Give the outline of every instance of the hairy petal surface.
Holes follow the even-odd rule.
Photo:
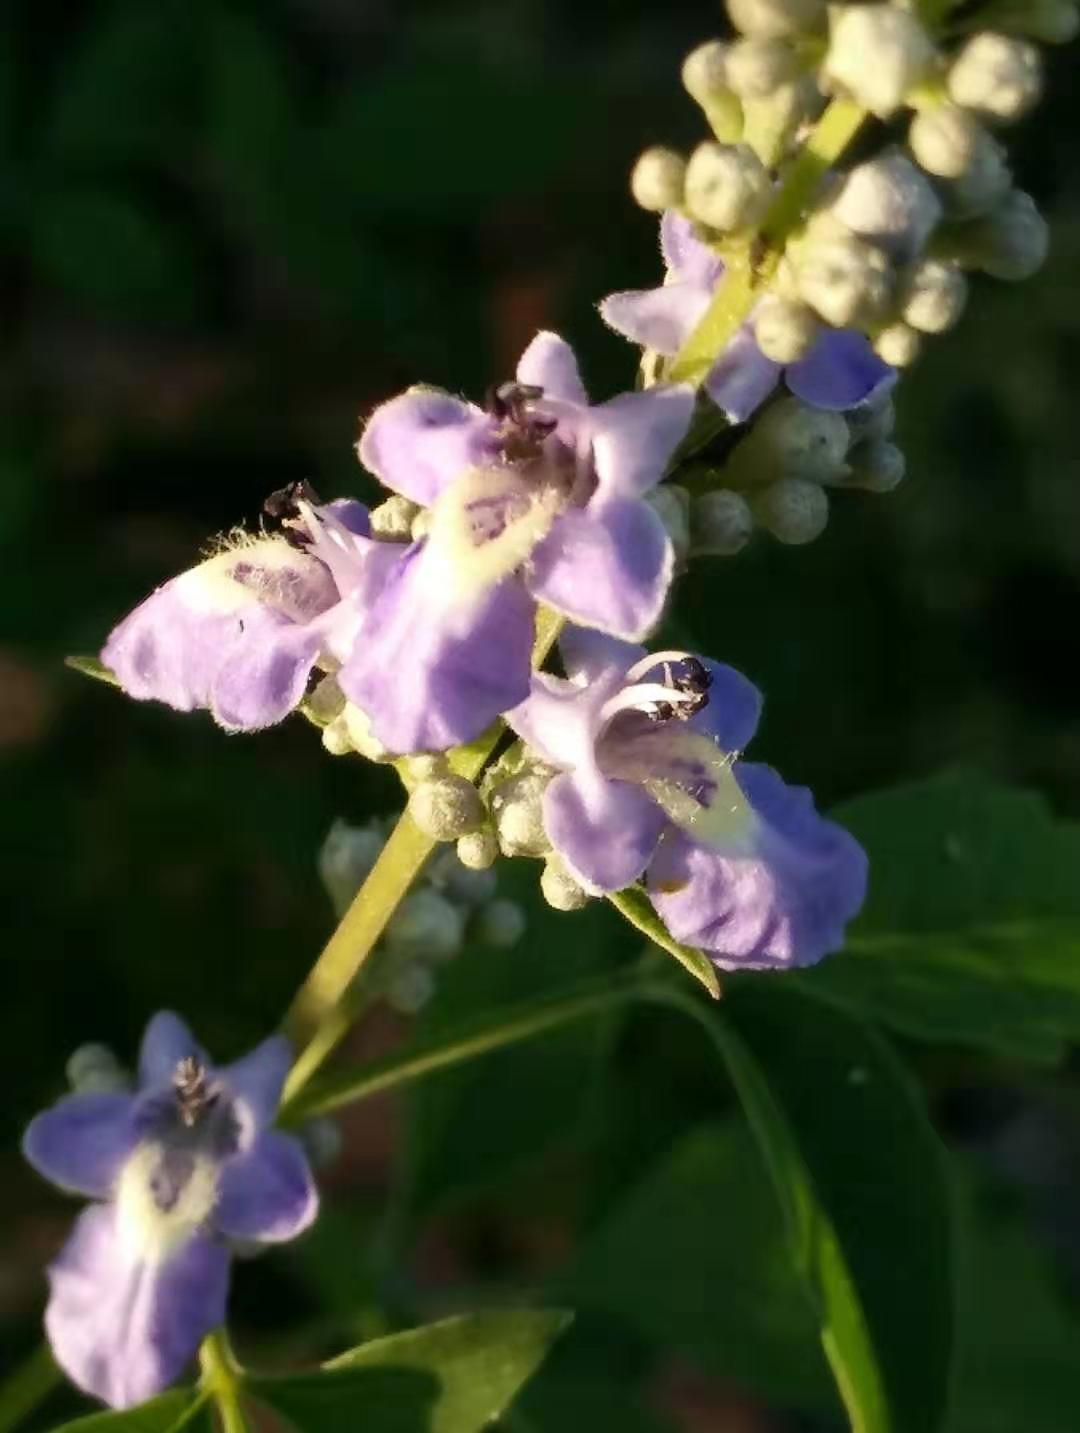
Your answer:
[[[495,454],[493,421],[479,408],[438,389],[414,388],[379,406],[369,419],[356,449],[362,464],[389,488],[423,506],[431,506],[454,479],[471,467],[481,465]]]
[[[593,893],[616,891],[629,885],[641,876],[654,852],[665,823],[664,812],[638,787],[624,782],[601,778],[585,780],[565,773],[552,780],[544,794],[543,809],[545,830],[556,851],[579,882]]]
[[[49,1181],[68,1191],[102,1199],[108,1196],[123,1164],[137,1142],[134,1097],[123,1094],[75,1094],[66,1097],[34,1119],[23,1136],[22,1152],[30,1164]]]

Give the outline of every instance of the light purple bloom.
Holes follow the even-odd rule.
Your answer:
[[[77,1094],[65,1097],[30,1123],[22,1147],[29,1162],[55,1185],[98,1201],[79,1216],[71,1236],[49,1269],[50,1296],[44,1321],[56,1361],[82,1390],[119,1409],[145,1401],[181,1375],[205,1334],[224,1320],[230,1258],[229,1241],[277,1242],[294,1238],[314,1220],[319,1201],[306,1158],[297,1140],[271,1128],[291,1057],[287,1041],[273,1036],[232,1064],[214,1068],[177,1015],[162,1011],[149,1022],[142,1044],[137,1091],[132,1094]]]
[[[690,420],[694,398],[688,385],[623,394],[590,407],[571,348],[559,336],[544,331],[532,341],[517,367],[516,382],[497,391],[487,411],[438,390],[416,387],[382,405],[370,418],[358,447],[360,459],[386,486],[431,510],[429,530],[376,600],[339,678],[342,689],[368,715],[375,736],[394,752],[439,749],[476,737],[496,716],[523,700],[528,691],[535,605],[539,600],[575,621],[622,637],[641,638],[653,629],[661,614],[673,572],[673,548],[662,524],[644,497],[659,481]]]
[[[130,696],[161,701],[181,711],[208,709],[220,725],[230,730],[254,730],[276,723],[298,705],[316,662],[332,667],[347,658],[367,607],[405,551],[404,545],[372,541],[365,507],[347,500],[320,506],[299,486],[276,495],[278,515],[284,518],[279,534],[240,535],[221,551],[158,588],[111,632],[100,657]]]
[[[528,700],[507,715],[508,722],[539,756],[559,770],[544,793],[545,832],[572,875],[593,894],[618,890],[644,878],[650,898],[674,938],[705,951],[723,969],[783,968],[812,964],[842,944],[845,923],[857,912],[865,895],[866,855],[844,829],[816,814],[809,791],[786,786],[770,768],[737,760],[760,719],[760,695],[749,681],[729,667],[673,651],[646,655],[641,648],[581,629],[567,629],[561,642],[568,679],[536,673]]]
[[[747,420],[776,388],[782,377],[792,393],[804,402],[820,409],[845,410],[881,397],[896,381],[896,371],[879,359],[866,338],[856,331],[826,329],[805,358],[785,367],[770,360],[759,350],[749,323],[742,328],[715,363],[703,385],[712,399],[734,424]],[[666,357],[674,356],[703,317],[724,271],[723,260],[707,245],[695,237],[691,220],[669,210],[661,220],[661,248],[667,272],[666,284],[655,289],[614,293],[600,303],[601,316],[616,331]]]

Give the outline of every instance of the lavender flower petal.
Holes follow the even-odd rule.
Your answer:
[[[654,289],[617,292],[606,297],[598,304],[601,317],[612,329],[644,347],[650,348],[666,357],[674,356],[703,317],[710,303],[711,291],[690,282],[677,281]]]
[[[726,347],[710,371],[704,386],[713,401],[734,424],[746,421],[775,390],[784,371],[782,366],[765,357],[759,348],[749,327],[743,327]]]
[[[821,334],[808,356],[785,369],[785,381],[792,393],[803,402],[820,409],[842,411],[865,402],[871,402],[887,393],[898,380],[897,371],[879,359],[864,334],[849,330],[828,330]]]
[[[113,1205],[88,1208],[77,1220],[72,1235],[49,1270],[50,1297],[44,1321],[54,1356],[76,1386],[116,1408],[131,1407],[153,1396],[182,1374],[205,1334],[224,1320],[228,1275],[228,1254],[223,1246],[199,1235],[183,1245],[164,1263],[153,1266],[135,1257],[118,1227]]]
[[[318,1211],[318,1195],[305,1154],[297,1139],[275,1131],[266,1131],[259,1135],[250,1150],[230,1160],[223,1168],[214,1215],[216,1228],[227,1237],[268,1242],[280,1242],[295,1237],[312,1223]]]
[[[244,1105],[256,1129],[263,1129],[272,1124],[276,1114],[283,1086],[292,1061],[292,1049],[289,1041],[284,1036],[276,1035],[268,1038],[240,1059],[219,1068],[220,1077],[232,1094]]]
[[[533,339],[524,352],[517,366],[516,375],[518,383],[542,387],[544,396],[584,408],[588,404],[588,397],[581,379],[576,358],[570,345],[558,335],[549,331],[541,331]]]
[[[612,497],[639,498],[656,486],[661,479],[671,455],[686,433],[694,407],[694,391],[689,385],[669,385],[620,395],[590,411],[593,459],[599,498],[605,501]]]
[[[663,213],[660,225],[660,242],[663,259],[669,274],[711,291],[723,275],[725,266],[719,255],[695,235],[693,222],[673,209]]]
[[[602,704],[619,684],[621,676],[601,676],[587,688],[541,672],[533,675],[529,698],[504,714],[507,724],[545,760],[557,767],[580,770],[587,768],[597,773],[594,748]]]
[[[739,753],[750,743],[758,727],[763,703],[762,694],[750,680],[730,666],[703,659],[703,664],[711,676],[707,705],[690,719],[689,725],[695,730],[709,736],[727,753]]]
[[[68,1191],[102,1199],[108,1196],[124,1161],[134,1148],[138,1137],[134,1114],[135,1102],[132,1096],[121,1094],[77,1094],[66,1097],[34,1119],[23,1136],[22,1151],[29,1163],[49,1181]]]
[[[627,670],[645,656],[645,649],[638,644],[626,642],[590,628],[569,625],[560,635],[559,648],[567,675],[582,685],[598,682],[606,678],[617,686]]]
[[[431,505],[454,479],[469,468],[483,464],[494,456],[494,424],[480,409],[436,388],[414,388],[378,407],[368,421],[356,450],[362,464],[389,488],[424,506]]]
[[[545,792],[543,805],[545,830],[554,847],[576,879],[594,893],[619,890],[639,879],[648,864],[666,822],[662,811],[640,788],[626,783],[599,778],[586,783],[566,774],[553,779]]]
[[[182,1059],[193,1058],[204,1065],[209,1063],[206,1055],[183,1020],[173,1012],[165,1010],[157,1013],[149,1022],[144,1033],[139,1055],[138,1078],[140,1088],[167,1085],[171,1080],[177,1065]]]

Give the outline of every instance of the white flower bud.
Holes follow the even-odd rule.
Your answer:
[[[794,268],[800,296],[828,323],[839,328],[873,324],[888,309],[894,278],[887,258],[881,251],[854,237],[824,241],[811,241],[799,251]]]
[[[490,902],[480,910],[477,920],[477,933],[484,943],[499,949],[510,949],[520,940],[527,927],[527,919],[524,911],[518,903],[504,898],[500,898]]]
[[[453,958],[461,949],[464,937],[465,913],[433,888],[423,886],[414,890],[399,904],[386,929],[385,942],[393,951],[409,954],[428,962],[441,963]]]
[[[730,490],[720,489],[702,495],[694,500],[691,510],[691,530],[692,552],[696,555],[734,555],[746,546],[753,532],[754,522],[749,504],[741,494]]]
[[[550,849],[550,843],[543,825],[542,798],[550,777],[547,773],[528,770],[502,783],[492,794],[491,806],[501,849],[505,855],[542,856]]]
[[[434,518],[434,514],[432,508],[420,508],[411,524],[409,536],[412,542],[418,542],[429,534]]]
[[[682,204],[687,164],[685,158],[674,150],[661,146],[654,146],[644,151],[637,160],[632,171],[630,185],[633,198],[640,207],[651,212],[661,212]]]
[[[72,1091],[77,1094],[107,1094],[128,1092],[131,1082],[113,1051],[107,1046],[97,1043],[88,1043],[76,1048],[66,1063],[66,1077]]]
[[[878,439],[871,439],[860,443],[853,448],[850,455],[851,473],[847,486],[853,487],[880,494],[891,492],[903,481],[906,473],[906,462],[903,452],[894,444]]]
[[[394,756],[373,734],[368,715],[352,703],[347,702],[343,710],[342,716],[353,750],[371,760],[377,762],[393,761]]]
[[[325,726],[322,731],[321,740],[324,748],[331,756],[342,756],[354,753],[354,749],[348,731],[344,716],[339,716]]]
[[[790,545],[801,545],[814,540],[823,532],[827,523],[829,506],[828,498],[824,490],[818,483],[796,478],[785,478],[768,486],[751,501],[754,514],[763,527],[781,542]]]
[[[734,27],[744,35],[765,39],[800,35],[824,30],[827,17],[825,0],[727,0],[728,13]]]
[[[779,85],[763,98],[743,101],[744,123],[742,137],[769,169],[773,169],[783,157],[790,143],[802,125],[818,111],[820,96],[813,78],[804,72],[788,83]]]
[[[800,59],[793,47],[783,39],[768,39],[748,38],[737,42],[731,46],[727,56],[727,76],[732,89],[743,99],[765,99],[780,86],[786,85],[796,78],[800,71]]]
[[[556,856],[546,861],[540,880],[541,891],[547,903],[558,911],[571,911],[581,909],[588,901],[588,895],[566,870],[561,861]]]
[[[305,701],[305,712],[316,722],[323,725],[328,725],[342,714],[345,704],[345,698],[334,675],[327,675],[320,679]]]
[[[654,488],[645,496],[645,500],[658,516],[670,538],[677,563],[684,562],[689,550],[689,496],[685,489],[674,483],[664,482]]]
[[[955,180],[947,181],[940,186],[948,215],[953,219],[973,218],[986,213],[998,205],[1011,189],[1012,177],[1007,154],[1003,146],[984,130],[965,172]]]
[[[974,264],[992,277],[1007,281],[1020,281],[1032,276],[1045,262],[1049,245],[1049,230],[1033,199],[1026,192],[1015,190],[995,210],[968,227],[965,237],[965,252]]]
[[[353,826],[338,818],[331,826],[318,853],[317,866],[319,877],[330,898],[336,912],[340,914],[346,910],[375,863],[385,843],[382,831],[375,822],[363,827]]]
[[[398,494],[394,494],[370,511],[371,532],[374,537],[380,540],[405,542],[410,540],[412,525],[421,510],[417,504]]]
[[[683,86],[691,97],[705,109],[716,100],[730,94],[726,71],[727,47],[721,40],[712,40],[704,43],[689,53],[683,63],[681,74]]]
[[[895,368],[905,368],[911,366],[919,356],[922,345],[921,336],[914,328],[903,322],[896,322],[882,329],[874,339],[874,348],[879,357],[886,363]]]
[[[888,118],[902,105],[907,94],[928,73],[935,59],[935,49],[930,37],[913,14],[887,3],[833,5],[830,9],[830,39],[822,75],[851,94],[860,105],[882,118]]]
[[[488,870],[494,863],[498,855],[498,842],[493,831],[487,827],[460,837],[456,846],[456,853],[460,862],[469,870],[480,872]]]
[[[776,294],[769,294],[759,304],[753,316],[755,340],[764,355],[776,363],[787,364],[797,362],[808,354],[820,333],[820,323],[812,309],[797,300],[788,299]]]
[[[485,813],[479,794],[473,784],[462,777],[448,774],[419,782],[410,795],[408,805],[409,814],[419,829],[434,840],[445,841],[455,840],[482,825]]]
[[[409,772],[414,781],[428,781],[450,774],[449,761],[444,753],[421,753],[408,759]]]
[[[728,146],[709,141],[698,146],[690,158],[686,175],[686,205],[696,219],[720,232],[730,232],[751,226],[763,216],[772,195],[772,180],[757,155],[746,145]]]
[[[853,444],[871,438],[887,439],[895,431],[896,421],[896,409],[891,397],[887,396],[872,403],[863,403],[844,413]]]
[[[1029,111],[1039,99],[1042,85],[1041,58],[1035,47],[1026,41],[987,31],[974,35],[963,48],[950,69],[947,82],[949,94],[956,104],[1002,121],[1016,120]]]
[[[929,173],[942,178],[956,179],[966,174],[978,161],[978,150],[987,144],[989,137],[977,119],[966,110],[950,103],[942,103],[919,111],[913,117],[909,131],[909,145],[920,166]]]
[[[780,478],[799,478],[817,482],[834,481],[843,468],[849,441],[849,430],[842,414],[812,407],[789,395],[767,407],[728,460],[727,472],[745,484],[769,484]]]
[[[393,972],[386,984],[385,997],[391,1008],[404,1015],[415,1015],[428,1004],[436,989],[436,979],[431,970],[421,962],[414,961]]]
[[[920,251],[942,215],[942,205],[926,177],[906,155],[893,148],[857,166],[848,174],[830,207],[834,215],[854,233],[886,249],[891,255],[902,260],[911,258]]]
[[[940,259],[926,258],[913,268],[905,280],[902,293],[901,312],[904,322],[920,332],[931,334],[944,333],[954,326],[961,316],[966,302],[968,289],[967,280],[957,264]]]

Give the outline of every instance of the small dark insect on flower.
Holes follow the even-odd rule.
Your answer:
[[[541,444],[557,426],[557,418],[538,415],[530,411],[529,405],[543,397],[543,387],[536,385],[507,382],[489,390],[486,403],[488,411],[502,423],[502,441],[505,454],[510,460],[535,458]]]
[[[702,662],[694,656],[687,656],[680,661],[683,671],[679,673],[673,672],[670,664],[664,663],[664,683],[675,691],[692,699],[675,703],[657,701],[648,712],[650,720],[662,724],[673,719],[686,720],[709,704],[708,690],[712,683],[712,676]]]
[[[288,543],[295,548],[302,549],[308,545],[310,540],[305,531],[293,525],[300,516],[299,503],[304,502],[317,506],[320,502],[318,494],[307,480],[301,480],[274,491],[264,501],[262,509],[264,515],[270,522],[272,528],[278,530]]]
[[[177,1064],[173,1077],[173,1087],[181,1121],[188,1128],[194,1127],[202,1117],[217,1101],[217,1094],[208,1088],[206,1069],[193,1057],[186,1057]]]

